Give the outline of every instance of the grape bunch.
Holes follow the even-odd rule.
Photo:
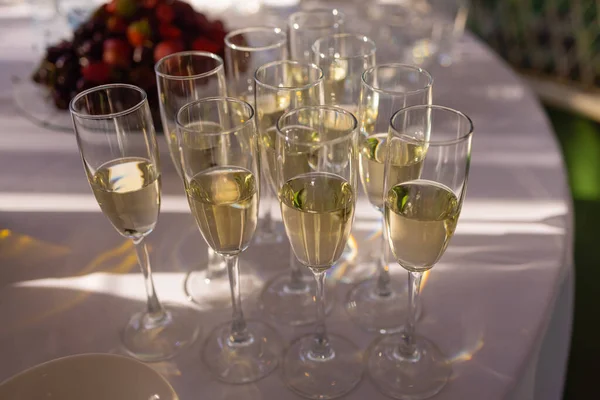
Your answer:
[[[223,57],[224,49],[224,37],[228,33],[220,20],[209,21],[205,15],[194,10],[190,4],[180,0],[112,0],[94,11],[90,18],[76,29],[71,41],[64,40],[55,45],[48,47],[44,58],[33,75],[33,80],[48,87],[54,104],[60,109],[67,109],[70,101],[77,93],[101,84],[112,83],[128,83],[139,86],[147,92],[152,113],[157,116],[158,103],[154,67],[155,62],[167,55],[184,50],[195,50],[213,52]]]

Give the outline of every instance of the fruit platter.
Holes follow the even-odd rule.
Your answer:
[[[14,92],[17,106],[36,121],[51,128],[70,130],[70,119],[67,111],[71,99],[80,92],[101,84],[114,83],[129,83],[140,87],[146,91],[158,133],[160,124],[154,63],[163,57],[176,52],[187,50],[208,51],[224,57],[224,38],[227,32],[221,20],[209,20],[205,14],[195,11],[191,5],[181,0],[111,0],[91,12],[89,18],[81,23],[74,31],[71,39],[65,39],[48,47],[43,58],[36,67],[31,77],[14,81]]]

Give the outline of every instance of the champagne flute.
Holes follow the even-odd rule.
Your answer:
[[[245,101],[254,106],[254,76],[257,69],[262,65],[270,62],[283,60],[287,59],[287,34],[278,28],[270,27],[250,27],[230,32],[225,38],[225,58],[227,62],[227,74],[229,95]],[[264,211],[261,222],[258,228],[256,238],[257,243],[270,244],[283,242],[283,235],[278,234],[272,215],[271,206],[274,201],[274,197],[269,187],[266,186],[267,181],[264,168],[261,168],[261,183],[265,186],[261,189],[262,201]]]
[[[244,383],[256,381],[266,376],[277,366],[281,348],[281,342],[277,333],[269,326],[259,321],[245,320],[241,306],[240,279],[238,255],[249,246],[257,226],[260,185],[259,155],[253,109],[248,103],[234,98],[214,97],[192,102],[181,108],[177,116],[177,130],[182,162],[182,169],[189,205],[204,239],[213,250],[225,258],[230,280],[233,314],[232,321],[218,326],[209,334],[203,349],[203,359],[208,368],[221,380],[228,383]],[[205,149],[201,157],[195,150],[199,147]]]
[[[357,116],[360,101],[361,81],[362,73],[367,69],[375,65],[376,49],[375,43],[365,35],[341,33],[318,38],[312,46],[315,62],[324,72],[324,90],[325,104],[334,105],[343,108]],[[341,264],[342,268],[334,267],[334,276],[347,283],[354,283],[364,280],[375,272],[376,265],[371,261],[356,257],[356,250],[350,246],[350,241],[341,257]]]
[[[361,76],[365,70],[375,65],[376,55],[376,44],[366,36],[359,34],[341,33],[322,37],[316,40],[312,46],[315,64],[323,70],[324,78],[324,88],[325,104],[339,106],[357,115],[361,86]]]
[[[146,361],[156,361],[171,358],[195,341],[199,333],[198,315],[192,309],[176,307],[165,307],[158,299],[154,286],[145,238],[153,231],[158,218],[160,206],[160,174],[158,150],[153,123],[145,92],[136,86],[121,84],[114,84],[95,87],[79,94],[71,101],[70,110],[78,145],[88,180],[102,211],[121,235],[132,240],[135,245],[139,264],[144,277],[147,294],[147,310],[133,315],[124,329],[122,339],[127,351],[136,358]]]
[[[330,399],[342,396],[352,390],[361,380],[363,369],[361,352],[356,345],[344,337],[336,334],[327,334],[325,326],[325,310],[324,305],[326,272],[340,257],[350,233],[355,212],[357,181],[357,122],[353,114],[340,108],[331,106],[311,106],[292,110],[281,117],[277,124],[277,160],[281,167],[277,172],[282,217],[286,231],[296,257],[313,273],[317,284],[317,325],[315,333],[303,336],[291,343],[284,357],[283,372],[285,382],[293,391],[307,398]],[[305,155],[299,161],[309,163],[310,169],[298,169],[299,155]]]
[[[160,59],[155,66],[162,126],[172,160],[180,177],[182,177],[180,154],[176,134],[176,114],[182,106],[194,100],[206,97],[226,95],[226,86],[223,60],[217,55],[212,53],[196,51],[187,51],[172,54]],[[224,277],[226,269],[224,261],[208,246],[208,261],[206,269],[198,267],[188,273],[184,282],[184,290],[189,299],[198,304],[204,304],[208,302],[214,305],[228,305],[228,294],[218,290],[215,286],[220,278]]]
[[[340,32],[343,28],[345,16],[339,9],[313,9],[295,12],[289,16],[288,21],[290,40],[290,59],[303,62],[313,62],[312,45],[318,38]]]
[[[379,212],[383,213],[385,146],[390,118],[396,110],[412,105],[430,104],[433,80],[428,72],[416,66],[392,63],[377,65],[363,72],[359,112],[359,147],[360,175],[363,188],[370,202]],[[386,333],[397,331],[401,326],[402,317],[406,312],[404,297],[407,292],[405,282],[390,278],[388,260],[389,250],[385,236],[385,229],[382,229],[382,250],[377,261],[377,276],[358,284],[349,291],[346,303],[346,309],[353,321],[365,330]],[[418,178],[422,165],[419,161],[418,155],[396,154],[392,164],[394,174],[405,179]]]
[[[252,27],[235,30],[228,33],[225,38],[225,59],[227,63],[228,95],[246,101],[254,107],[254,76],[257,69],[262,65],[275,61],[286,60],[288,56],[288,46],[287,34],[278,27]]]
[[[323,104],[322,87],[323,75],[321,69],[315,65],[293,61],[279,61],[263,65],[255,73],[255,105],[263,166],[272,190],[277,193],[277,171],[281,166],[277,160],[276,147],[276,124],[279,117],[291,109],[306,106]],[[304,273],[292,250],[290,252],[290,271],[277,276],[267,284],[261,295],[261,309],[272,319],[287,325],[300,325],[315,322],[314,297],[316,286],[313,277]],[[298,173],[311,171],[307,154],[299,154],[295,167]],[[325,310],[330,311],[333,302],[328,302]]]
[[[433,267],[443,255],[455,230],[466,191],[469,168],[473,127],[471,120],[463,113],[441,106],[423,105],[409,107],[399,111],[392,117],[386,146],[388,155],[385,164],[385,195],[384,199],[385,221],[389,243],[394,256],[400,266],[408,271],[409,281],[409,312],[406,324],[402,333],[383,336],[372,344],[368,358],[369,373],[378,388],[388,396],[398,399],[424,399],[435,395],[444,387],[451,373],[450,363],[432,341],[415,333],[415,324],[417,307],[423,273]],[[398,174],[396,161],[400,159],[406,160],[406,164],[418,161],[421,170],[418,176]]]

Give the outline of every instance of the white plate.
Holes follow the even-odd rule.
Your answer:
[[[106,354],[83,354],[58,359],[41,364],[16,375],[0,384],[0,399],[13,400],[39,400],[43,399],[62,400],[178,400],[178,397],[168,382],[157,372],[148,366],[128,357]]]

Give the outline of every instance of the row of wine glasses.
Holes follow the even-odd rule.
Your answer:
[[[426,398],[438,392],[450,376],[450,365],[432,341],[414,334],[415,317],[422,273],[433,266],[443,254],[454,232],[466,189],[473,124],[464,114],[444,107],[426,105],[404,108],[394,114],[388,131],[384,183],[384,208],[387,236],[394,256],[410,276],[409,316],[404,331],[396,335],[385,335],[374,341],[367,356],[368,372],[381,390],[395,398]],[[317,284],[317,332],[296,339],[287,349],[282,366],[284,378],[291,389],[308,398],[336,398],[354,388],[363,375],[362,351],[344,336],[327,333],[324,320],[325,273],[340,257],[351,229],[356,205],[358,173],[358,121],[352,114],[338,107],[318,105],[298,108],[281,115],[276,126],[276,157],[280,166],[275,175],[284,226],[296,257],[313,273]],[[203,360],[221,380],[233,383],[251,382],[268,375],[278,364],[283,345],[277,332],[266,323],[245,320],[241,306],[238,255],[249,246],[257,224],[260,188],[259,149],[253,108],[247,103],[233,98],[215,97],[196,101],[183,106],[178,113],[177,122],[183,175],[190,208],[207,243],[226,260],[232,284],[233,320],[214,329],[207,339],[203,352]],[[144,239],[155,227],[160,205],[160,173],[156,141],[144,92],[133,86],[117,84],[95,88],[81,94],[72,102],[71,109],[84,164],[93,191],[102,209],[119,233],[135,242],[148,287],[148,312],[134,317],[128,327],[130,346],[153,344],[156,349],[171,345],[162,332],[181,333],[182,347],[197,335],[198,327],[179,325],[183,321],[195,321],[162,306],[154,291]],[[398,174],[393,170],[416,160],[421,164],[418,177]],[[405,161],[405,153],[415,158]],[[199,147],[204,153],[198,158]]]
[[[226,38],[227,79],[221,58],[213,54],[200,52],[176,53],[157,62],[156,69],[163,126],[173,161],[183,182],[190,209],[207,244],[217,257],[210,273],[230,275],[233,321],[215,328],[206,338],[202,359],[222,382],[248,383],[269,375],[281,362],[284,379],[292,390],[308,398],[336,398],[353,389],[362,378],[364,362],[360,348],[342,336],[326,333],[324,318],[331,305],[325,298],[325,275],[343,254],[354,220],[359,176],[370,202],[384,215],[383,256],[391,251],[400,265],[410,272],[408,291],[390,278],[388,260],[380,259],[377,275],[358,284],[349,293],[345,308],[354,321],[366,330],[390,334],[374,341],[366,358],[369,374],[380,390],[395,398],[426,398],[440,391],[450,375],[450,366],[433,342],[414,334],[422,273],[432,267],[443,254],[455,228],[466,187],[472,128],[469,118],[459,112],[431,104],[433,78],[421,68],[400,64],[376,64],[374,43],[363,35],[336,33],[322,36],[325,24],[290,17],[290,47],[297,60],[287,60],[287,35],[278,28],[258,27],[232,32]],[[133,317],[124,332],[124,344],[130,353],[147,361],[169,358],[199,337],[199,325],[190,310],[163,306],[155,294],[144,238],[154,229],[160,208],[160,170],[155,135],[144,91],[129,85],[107,85],[81,93],[71,103],[74,126],[87,175],[98,203],[120,233],[135,242],[148,294],[148,311]],[[293,341],[281,359],[284,346],[277,332],[266,323],[244,319],[238,255],[250,245],[258,225],[259,204],[269,206],[276,193],[292,255],[289,271],[270,282],[261,293],[261,306],[265,314],[289,326],[316,322],[316,332]],[[277,242],[272,216],[266,214],[263,240]],[[325,12],[335,33],[344,21],[336,10]],[[308,52],[314,63],[302,59]],[[401,328],[403,312],[408,322]]]

